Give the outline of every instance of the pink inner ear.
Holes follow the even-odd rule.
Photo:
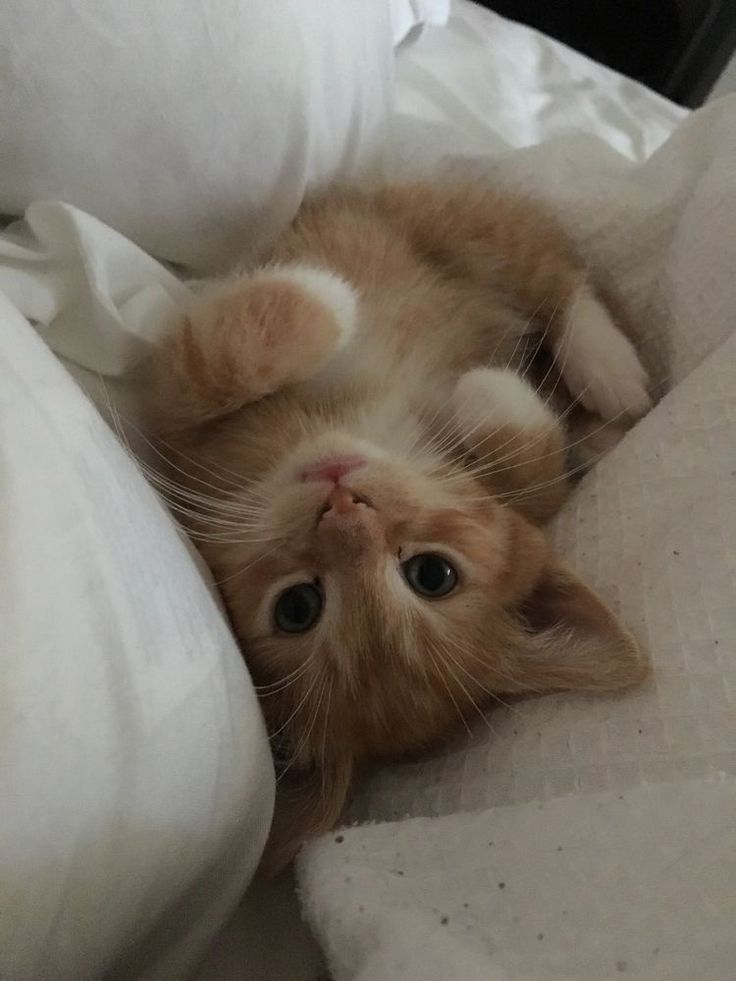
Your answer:
[[[613,616],[595,595],[570,575],[559,569],[552,568],[547,570],[522,608],[523,618],[536,633],[558,626],[574,627],[595,633],[604,631],[614,620]]]
[[[514,682],[511,691],[571,690],[614,691],[640,682],[649,674],[648,662],[636,641],[603,602],[564,567],[551,562],[544,571],[540,580],[519,611],[528,631],[514,664]]]

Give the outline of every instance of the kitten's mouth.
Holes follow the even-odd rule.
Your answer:
[[[336,484],[329,494],[325,502],[318,512],[317,517],[317,525],[320,526],[324,522],[328,522],[335,518],[352,516],[366,510],[374,510],[373,501],[367,496],[358,494],[354,491],[340,484]]]

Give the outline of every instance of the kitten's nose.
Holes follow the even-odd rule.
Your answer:
[[[363,458],[356,456],[342,456],[316,462],[303,470],[301,476],[302,481],[330,481],[336,484],[346,475],[365,463]]]

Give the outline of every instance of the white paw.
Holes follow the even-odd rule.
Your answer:
[[[352,285],[336,273],[325,268],[305,263],[296,262],[275,265],[256,272],[253,277],[254,281],[272,280],[292,283],[300,287],[317,300],[332,313],[340,329],[339,348],[344,347],[353,335],[356,327],[358,315],[358,297]]]
[[[524,432],[550,428],[556,424],[556,417],[531,386],[513,371],[501,369],[479,368],[467,372],[461,376],[456,385],[453,397],[453,408],[458,427],[466,440],[474,435],[480,440],[494,430],[509,426],[516,430]]]
[[[651,400],[647,390],[649,379],[633,346],[615,325],[604,306],[584,286],[570,306],[565,333],[556,344],[555,356],[563,378],[572,396],[580,400],[586,408],[608,420],[623,416],[637,418],[645,414],[651,407]]]

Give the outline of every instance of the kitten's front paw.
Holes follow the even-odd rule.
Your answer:
[[[206,372],[221,386],[230,386],[235,402],[247,391],[247,400],[258,398],[281,387],[308,379],[321,370],[334,354],[348,343],[354,332],[357,318],[357,297],[351,285],[330,270],[294,263],[267,267],[231,281],[218,284],[201,296],[187,317],[186,336],[192,349],[198,346],[197,359],[206,364]]]
[[[275,355],[292,356],[297,374],[310,375],[312,368],[313,352],[324,347],[337,351],[348,343],[354,332],[357,319],[357,296],[351,285],[330,270],[299,263],[288,263],[264,267],[244,276],[214,284],[197,299],[187,317],[192,333],[214,345],[231,338],[236,346],[247,345],[247,356],[260,360],[264,354],[272,361]]]
[[[229,414],[286,386],[304,382],[323,370],[338,350],[346,345],[355,331],[358,317],[358,297],[350,284],[327,269],[295,263],[266,267],[213,285],[200,294],[190,310],[163,340],[151,367],[151,417],[160,432],[202,423]]]
[[[522,433],[531,433],[556,427],[556,417],[532,386],[510,369],[479,368],[468,371],[459,379],[454,392],[454,412],[459,431],[468,447],[504,430]]]
[[[584,407],[607,420],[623,417],[640,418],[651,408],[652,403],[648,392],[649,378],[632,344],[615,325],[604,306],[584,287],[571,305],[565,332],[555,345],[555,355],[563,378],[572,396],[580,401]]]
[[[558,419],[532,386],[512,370],[483,368],[469,371],[458,380],[453,399],[454,414],[463,445],[474,458],[469,470],[507,504],[533,522],[544,522],[557,511],[567,494],[563,433]]]

